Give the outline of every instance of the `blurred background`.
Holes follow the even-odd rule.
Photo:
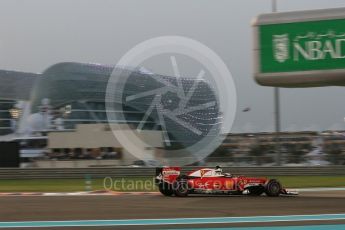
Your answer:
[[[139,159],[129,153],[115,138],[108,123],[105,106],[105,88],[113,67],[123,55],[135,45],[147,39],[165,35],[178,35],[196,39],[216,52],[224,61],[232,73],[237,91],[238,102],[236,116],[232,130],[225,134],[223,143],[206,158],[191,165],[262,166],[287,165],[292,166],[345,165],[345,108],[342,103],[345,93],[342,87],[328,87],[293,89],[281,89],[281,134],[275,136],[273,88],[258,86],[253,79],[252,38],[251,22],[258,14],[271,12],[271,1],[254,0],[236,1],[218,1],[216,5],[209,1],[176,1],[162,2],[157,0],[137,1],[54,1],[34,0],[30,2],[3,0],[0,9],[0,95],[0,140],[6,148],[18,150],[19,161],[11,158],[2,161],[4,166],[37,167],[80,167],[105,166],[156,166],[160,164],[155,158],[160,156],[166,147],[160,128],[155,128],[155,119],[147,120],[147,133],[143,132],[144,139],[148,137],[151,146],[142,146],[142,151],[153,157]],[[340,7],[345,3],[340,0],[325,1],[321,0],[280,0],[277,11],[288,11]],[[128,107],[125,111],[133,126],[138,126],[146,111]],[[162,76],[171,76],[173,71],[162,67],[157,60],[156,66],[161,66],[156,73]],[[190,75],[195,66],[182,64],[180,68]],[[277,163],[276,154],[279,150],[282,158]],[[132,72],[144,76],[149,74],[144,71]],[[111,122],[121,124],[120,119]],[[169,135],[177,135],[174,130]],[[6,143],[16,143],[12,147]]]

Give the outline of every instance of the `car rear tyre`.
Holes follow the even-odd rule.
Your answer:
[[[282,188],[282,187],[279,181],[275,180],[276,179],[272,179],[268,181],[265,187],[265,192],[267,195],[268,196],[272,197],[276,197],[280,195]]]
[[[187,180],[179,180],[174,183],[174,194],[179,197],[186,197],[188,195],[189,191],[188,184]]]
[[[160,183],[158,186],[160,192],[165,196],[172,196],[174,193],[173,189],[170,187],[172,186],[167,183]]]

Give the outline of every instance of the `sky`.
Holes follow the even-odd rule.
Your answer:
[[[271,12],[271,0],[268,0],[108,0],[0,0],[0,69],[14,70],[30,72],[42,72],[50,66],[56,63],[66,61],[99,63],[115,65],[126,52],[139,43],[154,37],[171,35],[188,37],[197,40],[211,49],[220,56],[231,72],[235,83],[238,101],[236,117],[231,132],[252,132],[273,131],[274,125],[273,88],[260,86],[256,84],[253,78],[252,47],[253,42],[251,22],[258,14]],[[345,129],[345,106],[342,100],[345,96],[345,90],[341,87],[320,87],[322,88],[281,89],[281,114],[282,130],[292,131],[311,130]],[[345,2],[341,0],[278,0],[278,11],[287,11],[345,7]],[[246,107],[252,108],[247,112],[241,112]]]

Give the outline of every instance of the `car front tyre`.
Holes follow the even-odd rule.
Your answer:
[[[275,180],[276,179],[272,179],[270,180],[269,180],[265,186],[265,191],[266,195],[272,197],[276,197],[280,195],[281,193],[282,187],[279,181]]]

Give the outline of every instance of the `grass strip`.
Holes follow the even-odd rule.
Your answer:
[[[140,192],[147,192],[158,191],[154,183],[154,179],[150,177],[129,177],[123,178],[109,177],[107,178],[92,178],[87,180],[85,179],[24,179],[0,180],[0,192],[69,192],[97,190],[101,190],[124,191],[131,192],[135,191]],[[279,176],[275,177],[268,177],[277,179],[287,188],[299,188],[322,187],[345,187],[345,176]]]

